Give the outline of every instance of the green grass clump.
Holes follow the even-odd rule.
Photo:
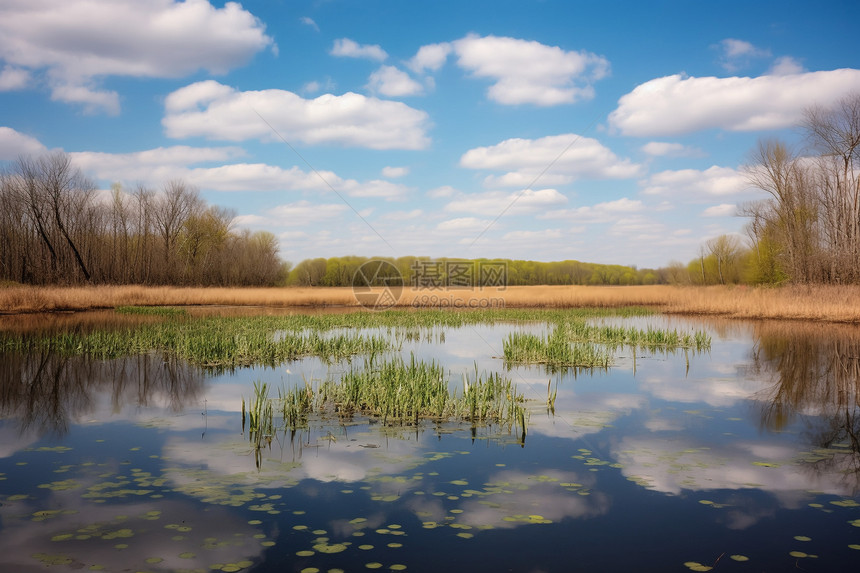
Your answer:
[[[314,386],[306,381],[304,385],[279,391],[277,399],[269,399],[267,384],[255,382],[255,398],[251,404],[249,425],[251,441],[260,447],[261,437],[274,433],[271,428],[277,426],[287,429],[305,428],[310,414],[350,419],[356,415],[366,416],[389,425],[417,425],[423,420],[470,422],[474,425],[497,424],[524,436],[529,416],[524,399],[510,380],[496,373],[463,375],[463,391],[450,387],[449,378],[439,363],[416,360],[413,355],[408,361],[398,357],[379,362],[372,358],[365,361],[363,367],[350,369],[338,380],[330,379]],[[279,414],[277,423],[273,421],[275,413]]]
[[[596,345],[585,343],[572,343],[565,334],[563,329],[557,327],[548,336],[542,336],[526,333],[511,333],[503,342],[503,355],[507,362],[517,364],[545,364],[558,367],[608,368],[611,363],[611,356],[605,351],[598,349]]]
[[[703,352],[711,347],[711,337],[701,330],[691,333],[681,333],[675,330],[604,325],[593,325],[582,319],[570,319],[566,317],[555,323],[551,332],[545,336],[516,332],[509,334],[503,342],[504,359],[511,364],[545,364],[552,367],[607,368],[611,366],[612,354],[620,347],[644,348],[654,350],[690,349]]]

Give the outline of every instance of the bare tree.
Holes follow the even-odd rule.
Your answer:
[[[718,274],[720,284],[726,284],[726,268],[731,267],[740,253],[741,249],[740,243],[737,237],[732,235],[721,235],[706,242],[706,247],[715,258],[717,262]],[[737,273],[733,271],[730,281],[733,282],[737,279]]]
[[[823,232],[828,253],[830,279],[836,282],[857,282],[860,278],[860,93],[856,93],[840,100],[833,108],[811,107],[805,111],[803,124],[813,149],[819,153],[816,163],[816,186],[818,190],[824,224]]]
[[[155,226],[162,239],[163,255],[163,277],[169,282],[177,278],[176,272],[172,265],[175,255],[177,239],[187,219],[203,206],[197,189],[186,184],[180,180],[174,180],[165,184],[162,195],[157,202],[154,212],[154,218]]]
[[[774,140],[761,142],[752,157],[752,161],[746,168],[747,178],[752,185],[768,193],[770,199],[746,207],[757,221],[756,225],[764,232],[776,237],[782,246],[783,263],[795,281],[807,283],[820,279],[818,211],[819,205],[808,168],[781,142]]]

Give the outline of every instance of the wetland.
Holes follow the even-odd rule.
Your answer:
[[[851,570],[860,559],[860,328],[850,325],[669,316],[641,307],[611,309],[405,310],[373,312],[342,309],[325,312],[267,309],[194,309],[125,307],[112,311],[0,316],[0,569],[19,571],[409,571],[706,571]]]

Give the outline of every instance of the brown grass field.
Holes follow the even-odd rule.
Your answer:
[[[503,289],[425,291],[405,288],[398,301],[398,308],[415,306],[451,308],[488,307],[531,308],[616,307],[635,305],[652,307],[659,311],[672,314],[707,315],[749,319],[768,318],[834,322],[860,323],[860,287],[831,286],[762,288],[740,287],[688,287],[654,286],[611,287],[557,286],[522,286]],[[65,287],[40,287],[9,286],[0,288],[0,314],[110,309],[120,306],[223,306],[289,308],[362,308],[350,288],[194,288],[127,286]]]

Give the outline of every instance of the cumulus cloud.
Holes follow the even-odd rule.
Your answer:
[[[530,231],[526,230],[512,231],[503,235],[502,240],[506,240],[522,242],[528,242],[540,244],[544,241],[550,241],[562,238],[562,231],[559,229],[544,229],[546,230]]]
[[[18,157],[28,155],[40,153],[46,151],[46,147],[35,138],[19,132],[11,128],[0,126],[0,161],[14,160]]]
[[[464,195],[450,201],[445,207],[445,211],[452,212],[465,212],[481,214],[494,217],[503,212],[507,215],[519,215],[546,211],[567,203],[567,198],[555,189],[547,189],[535,190],[528,189],[515,193],[511,193],[496,191]]]
[[[720,62],[723,68],[730,72],[734,72],[748,65],[753,59],[769,57],[771,51],[759,48],[749,42],[742,40],[729,38],[721,41],[718,46],[721,53]]]
[[[584,51],[567,51],[555,46],[548,46],[535,41],[529,41],[507,37],[470,35],[452,43],[460,67],[470,72],[474,77],[491,79],[494,83],[488,90],[487,94],[490,99],[506,105],[529,104],[548,106],[573,103],[593,98],[594,94],[592,83],[606,76],[609,71],[609,62],[604,57]],[[429,52],[422,55],[420,50],[413,62],[417,66],[427,67],[425,63],[440,65],[442,51],[438,47],[434,59]]]
[[[665,142],[658,142],[654,141],[641,146],[641,150],[645,153],[652,156],[677,157],[689,157],[702,156],[703,152],[699,149],[693,147],[689,147],[679,143]]]
[[[26,88],[30,84],[31,76],[27,70],[7,65],[0,72],[0,92],[5,91],[12,91]]]
[[[330,52],[333,56],[368,59],[381,62],[387,59],[388,55],[379,45],[362,45],[348,38],[336,39]]]
[[[593,178],[598,179],[635,177],[641,173],[641,167],[627,159],[621,159],[595,139],[580,136],[576,134],[562,134],[533,140],[516,138],[503,141],[496,145],[471,149],[461,157],[460,165],[466,168],[508,172],[500,176],[489,176],[484,183],[490,186],[527,186],[536,182],[544,184],[563,184],[578,178]]]
[[[405,176],[409,173],[409,167],[401,167],[387,166],[382,169],[382,176],[389,178],[397,178]]]
[[[435,71],[441,68],[446,62],[449,55],[453,49],[452,43],[439,43],[422,46],[418,51],[414,57],[407,62],[407,66],[413,71],[417,73],[423,73],[427,71]]]
[[[789,56],[785,56],[783,57],[777,58],[769,72],[772,75],[788,75],[804,73],[806,71],[800,62]]]
[[[349,92],[342,95],[324,94],[314,99],[305,99],[292,92],[275,89],[243,92],[211,80],[190,84],[168,95],[165,101],[165,115],[162,122],[168,136],[178,138],[201,136],[211,139],[234,141],[257,139],[270,141],[279,139],[272,129],[288,141],[300,141],[307,144],[330,144],[377,149],[423,149],[430,143],[425,131],[428,121],[427,113],[398,102],[381,100]]]
[[[713,197],[739,194],[749,190],[750,186],[745,175],[734,168],[713,166],[703,171],[694,169],[670,170],[657,173],[649,177],[644,184],[643,193],[647,195],[657,195],[679,197],[684,197],[690,199],[705,199]]]
[[[461,218],[456,218],[444,221],[437,224],[436,229],[437,231],[448,232],[480,231],[486,228],[491,224],[491,220],[480,219],[473,217],[463,217]]]
[[[813,104],[829,106],[850,93],[860,89],[860,71],[853,68],[788,75],[771,75],[756,77],[731,77],[727,78],[668,76],[648,81],[620,98],[618,107],[610,114],[609,121],[612,127],[625,135],[647,137],[675,135],[716,128],[733,131],[748,131],[785,128],[796,125],[801,118],[804,109]]]
[[[316,31],[318,32],[320,31],[319,27],[315,21],[312,18],[308,17],[302,17],[301,19],[300,17],[300,22],[305,25],[312,28]]]
[[[423,86],[414,80],[406,73],[393,66],[384,65],[371,74],[367,87],[373,92],[389,97],[396,97],[416,95],[423,93]]]
[[[390,200],[403,199],[411,189],[406,186],[382,180],[374,180],[362,182],[352,179],[345,179],[330,171],[305,171],[295,166],[288,169],[260,163],[223,163],[245,154],[242,149],[234,147],[208,148],[197,148],[185,146],[175,146],[138,152],[119,154],[92,152],[74,152],[70,154],[75,164],[83,170],[103,180],[124,182],[131,185],[140,183],[156,187],[169,180],[182,179],[202,189],[220,191],[290,191],[327,193],[332,189],[352,197],[372,197]],[[206,163],[222,163],[214,166],[194,166]]]
[[[720,204],[706,208],[702,213],[702,217],[721,217],[734,216],[737,212],[737,206],[734,204]]]
[[[444,186],[438,187],[430,190],[426,193],[428,197],[435,198],[444,198],[451,197],[457,194],[457,190],[451,186],[446,185]]]
[[[0,59],[19,70],[46,71],[54,100],[82,104],[89,109],[116,113],[120,109],[117,93],[100,90],[94,81],[105,76],[156,77],[179,77],[201,70],[222,74],[246,62],[256,53],[268,47],[275,49],[273,39],[265,34],[265,25],[234,1],[217,8],[205,0],[155,0],[148,2],[133,0],[114,0],[100,3],[96,10],[88,0],[30,0],[26,2],[6,2],[0,5]]]
[[[540,218],[545,219],[566,219],[572,223],[585,224],[605,223],[619,220],[619,219],[644,210],[642,201],[626,198],[568,209],[556,209],[545,212]]]

